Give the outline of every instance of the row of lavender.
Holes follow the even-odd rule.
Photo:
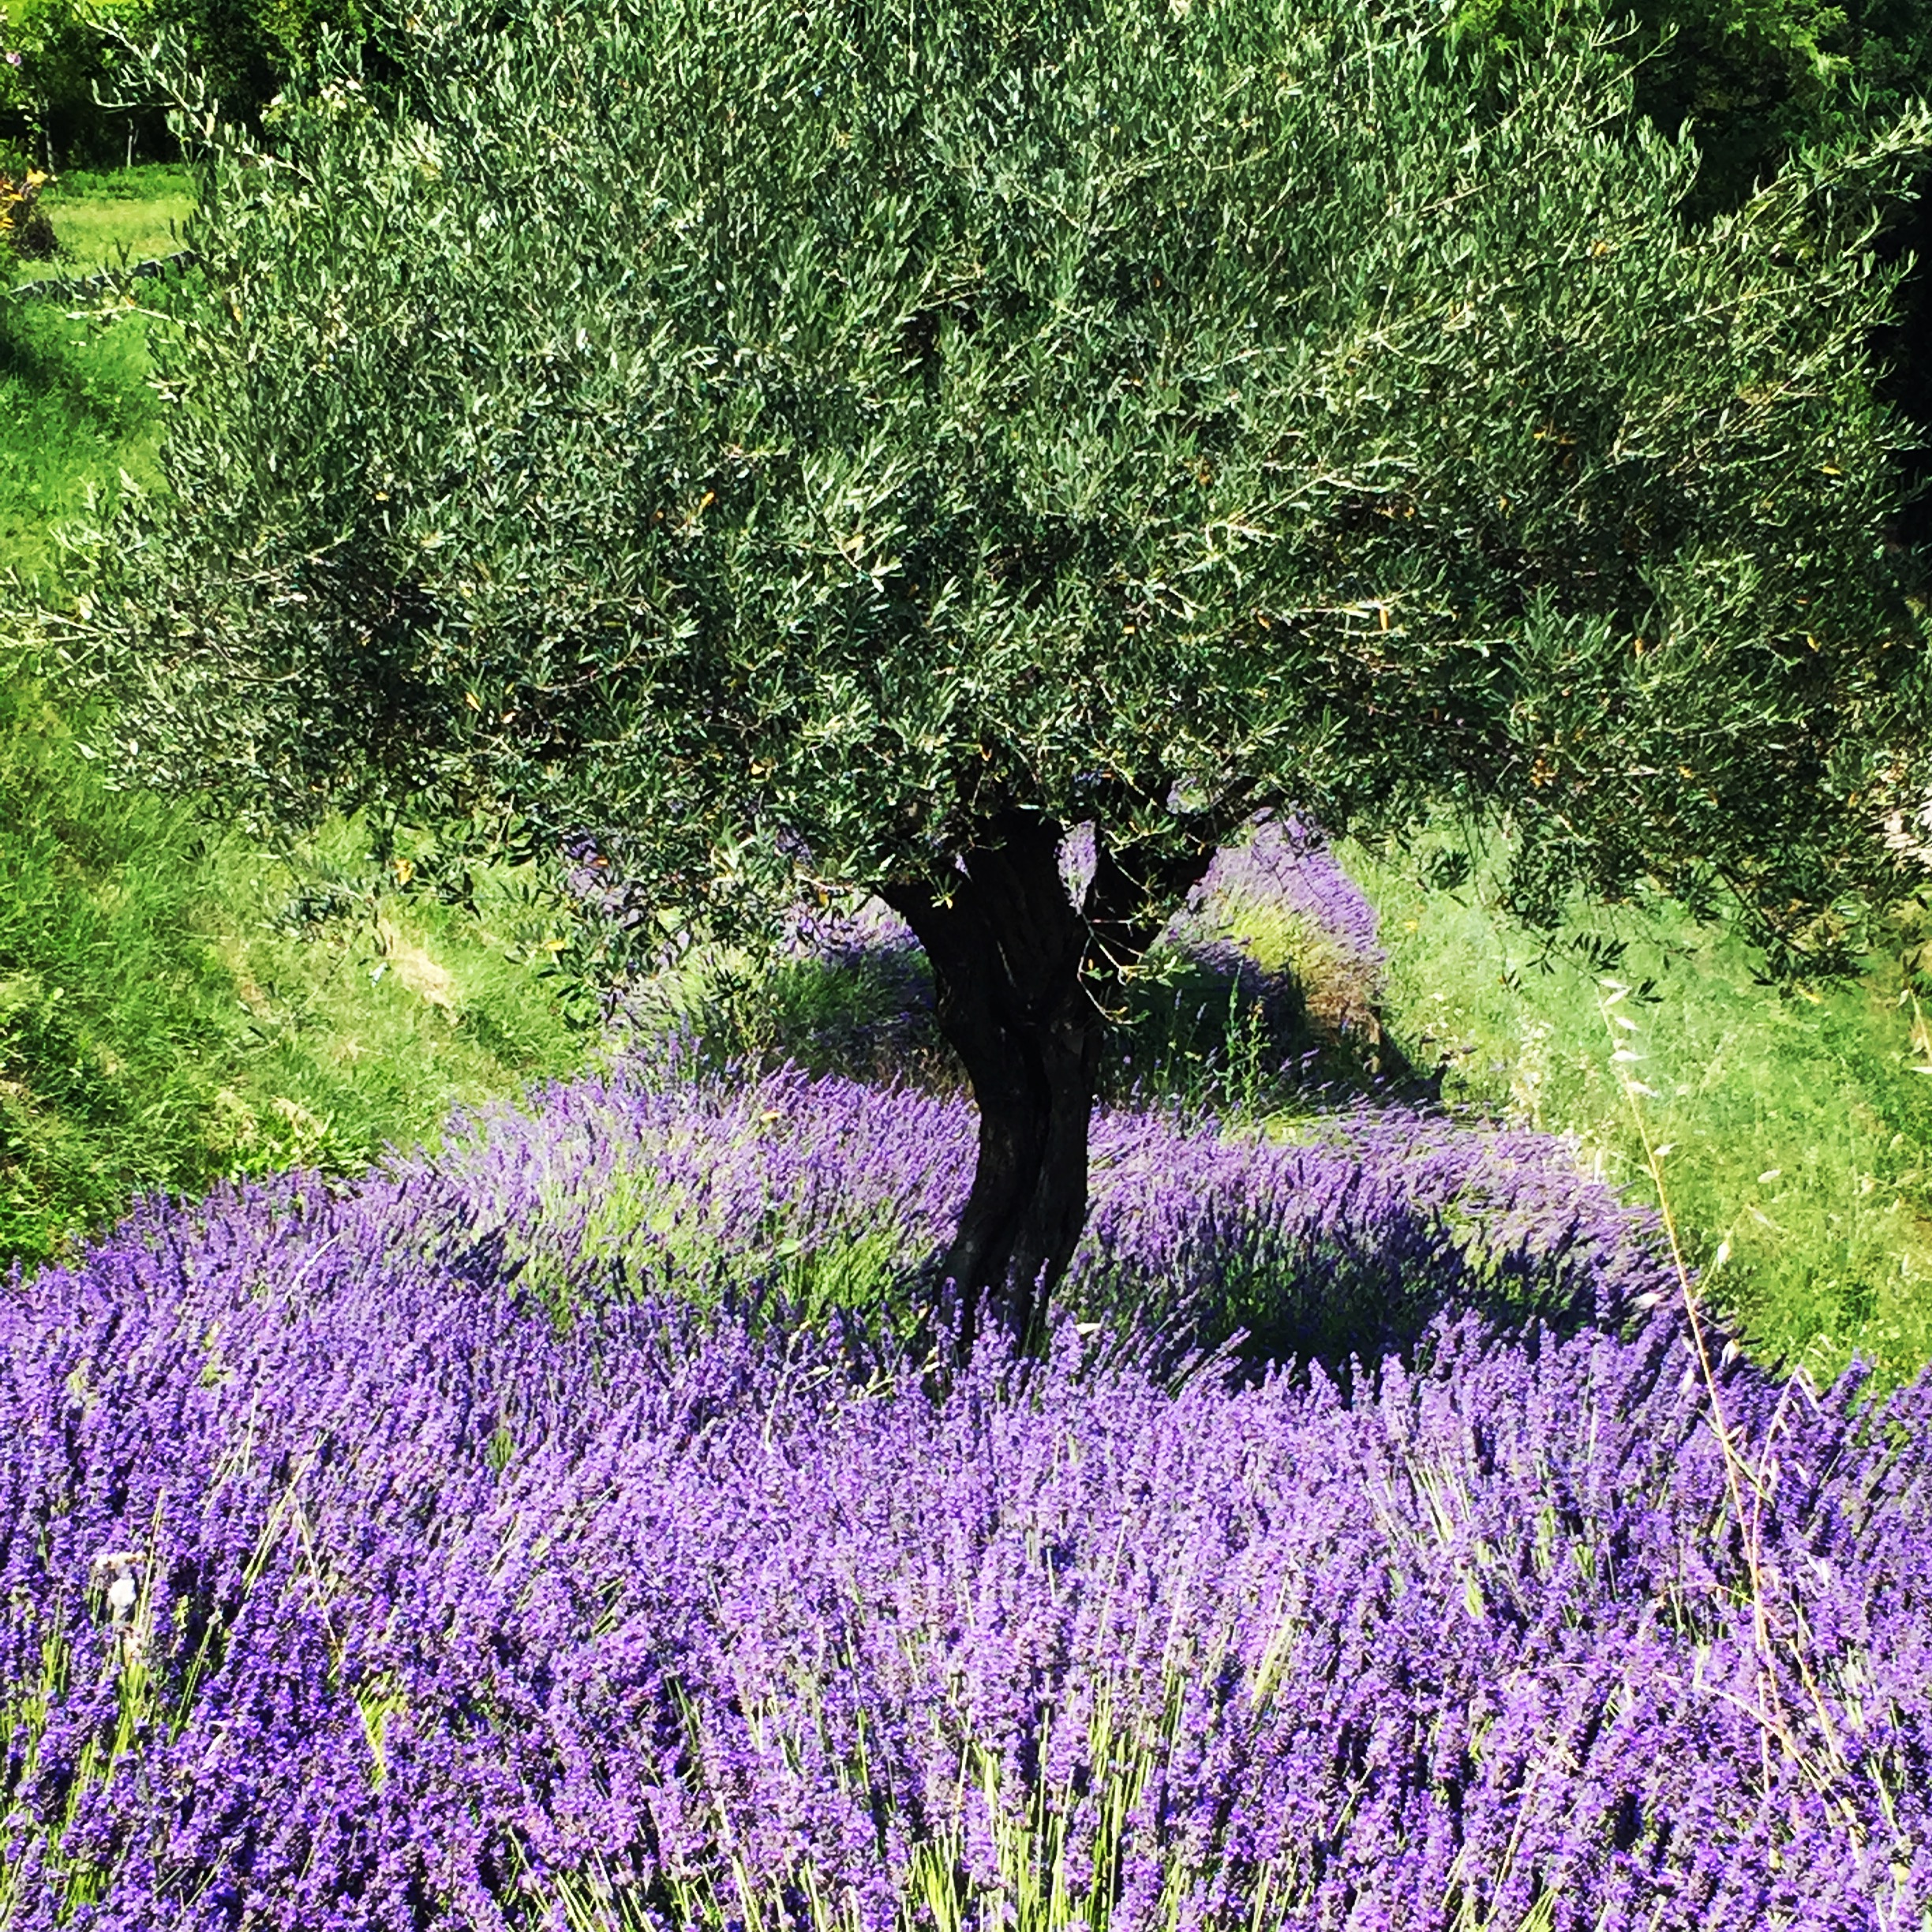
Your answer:
[[[1211,1121],[1184,1128],[1161,1114],[1114,1110],[1095,1116],[1091,1144],[1094,1206],[1061,1301],[1140,1350],[1209,1347],[1240,1331],[1277,1359],[1324,1356],[1335,1371],[1409,1342],[1443,1305],[1478,1308],[1496,1322],[1615,1324],[1676,1290],[1661,1262],[1653,1222],[1575,1173],[1564,1148],[1546,1136],[1451,1117],[1363,1106],[1327,1117],[1305,1144],[1225,1133]],[[673,1065],[654,1078],[582,1081],[554,1092],[540,1112],[498,1109],[455,1138],[440,1167],[489,1226],[499,1256],[554,1305],[577,1305],[612,1284],[676,1277],[687,1296],[711,1301],[756,1283],[807,1307],[826,1295],[882,1315],[930,1302],[936,1285],[921,1278],[955,1224],[971,1179],[977,1130],[970,1109],[957,1099],[786,1069],[753,1082],[681,1079]]]
[[[988,1357],[942,1396],[875,1330],[770,1319],[769,1294],[916,1277],[965,1183],[972,1123],[962,1103],[792,1075],[739,1087],[673,1077],[577,1084],[354,1188],[304,1181],[140,1212],[72,1269],[46,1271],[0,1297],[1,1922],[17,1928],[538,1926],[953,1927],[1923,1927],[1932,1898],[1932,1385],[1860,1409],[1855,1380],[1818,1396],[1734,1359],[1717,1372],[1728,1456],[1651,1230],[1534,1138],[1362,1114],[1297,1147],[1120,1114],[1096,1125],[1095,1210],[1053,1359],[1023,1371]],[[1170,1354],[1249,1310],[1302,1305],[1349,1268],[1386,1289],[1410,1347],[1351,1383]]]

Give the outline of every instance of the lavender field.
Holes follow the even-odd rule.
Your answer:
[[[1562,1140],[1365,1096],[1280,1133],[1125,1096],[1095,1121],[1093,1208],[1047,1358],[935,1372],[929,1275],[971,1174],[975,1125],[965,1101],[900,1078],[727,1066],[661,1050],[460,1123],[436,1153],[399,1154],[361,1181],[293,1174],[191,1202],[150,1201],[72,1264],[16,1279],[0,1302],[0,1728],[6,1760],[0,1926],[242,1927],[1195,1928],[1926,1927],[1932,1913],[1932,1380],[1877,1398],[1857,1372],[1825,1391],[1759,1365],[1692,1318],[1657,1223],[1585,1175]],[[1178,943],[1226,947],[1230,906],[1297,953],[1316,1022],[1346,1034],[1373,1005],[1373,919],[1318,844],[1282,835],[1226,857]],[[798,938],[892,967],[915,1003],[916,966],[889,929]],[[1267,979],[1275,962],[1255,943],[1222,965]]]

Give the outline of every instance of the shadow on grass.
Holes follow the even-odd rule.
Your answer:
[[[132,437],[148,425],[153,414],[154,403],[144,384],[146,365],[144,341],[118,324],[107,330],[74,321],[45,304],[0,294],[0,384],[14,391],[16,399],[4,428],[39,437],[53,423],[84,424],[110,437]]]
[[[1416,1067],[1358,997],[1350,1000],[1339,1023],[1329,976],[1357,969],[1319,953],[1271,972],[1234,942],[1211,939],[1164,943],[1127,987],[1125,1010],[1117,1016],[1099,1098],[1104,1105],[1158,1106],[1226,1119],[1256,1119],[1271,1113],[1328,1110],[1362,1101],[1418,1106],[1439,1103],[1441,1073]],[[779,959],[763,977],[725,991],[698,1022],[721,1060],[747,1057],[868,1080],[907,1080],[931,1091],[963,1091],[964,1075],[936,1027],[931,972],[916,945],[894,936],[870,936]]]

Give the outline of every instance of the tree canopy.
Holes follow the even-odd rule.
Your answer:
[[[1893,122],[1932,85],[1932,9],[1919,0],[1593,0],[1593,17],[1606,24],[1628,21],[1638,113],[1666,136],[1690,125],[1699,152],[1699,174],[1687,205],[1697,217],[1739,204],[1797,150],[1855,132],[1872,132]],[[1458,0],[1450,31],[1477,54],[1503,64],[1512,57],[1534,56],[1550,37],[1575,29],[1574,0]]]
[[[1698,157],[1642,124],[1615,36],[1582,25],[1503,69],[1488,112],[1471,118],[1472,60],[1432,9],[1336,0],[933,0],[905,9],[750,0],[427,0],[391,29],[406,77],[376,95],[336,44],[265,153],[230,130],[207,149],[197,234],[211,294],[175,296],[180,341],[159,351],[169,492],[99,534],[99,583],[69,624],[120,693],[128,769],[287,817],[380,796],[445,812],[507,810],[547,844],[587,831],[665,909],[707,919],[776,904],[803,882],[874,889],[905,914],[934,963],[942,1026],[963,1055],[982,1110],[981,1170],[947,1271],[1024,1328],[1084,1215],[1086,1121],[1113,993],[1235,826],[1259,807],[1294,805],[1332,830],[1398,830],[1433,804],[1508,812],[1513,902],[1547,918],[1577,889],[1733,900],[1780,964],[1842,964],[1889,860],[1870,829],[1926,740],[1915,559],[1886,548],[1905,434],[1874,396],[1866,345],[1897,279],[1870,250],[1874,223],[1932,144],[1923,113],[1855,149],[1805,154],[1736,212],[1691,228],[1678,218]],[[1076,904],[1059,881],[1062,841],[1091,824],[1097,862]]]

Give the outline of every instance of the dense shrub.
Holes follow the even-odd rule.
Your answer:
[[[0,6],[0,47],[5,49],[6,65],[0,68],[0,134],[32,149],[44,167],[118,164],[129,157],[130,131],[138,131],[142,153],[151,156],[170,147],[159,108],[131,109],[118,104],[130,99],[126,49],[119,36],[143,42],[152,24],[148,0],[6,0]]]
[[[49,178],[43,171],[31,168],[20,158],[0,148],[0,258],[9,253],[21,259],[39,260],[51,256],[56,245],[51,222],[39,197]]]

